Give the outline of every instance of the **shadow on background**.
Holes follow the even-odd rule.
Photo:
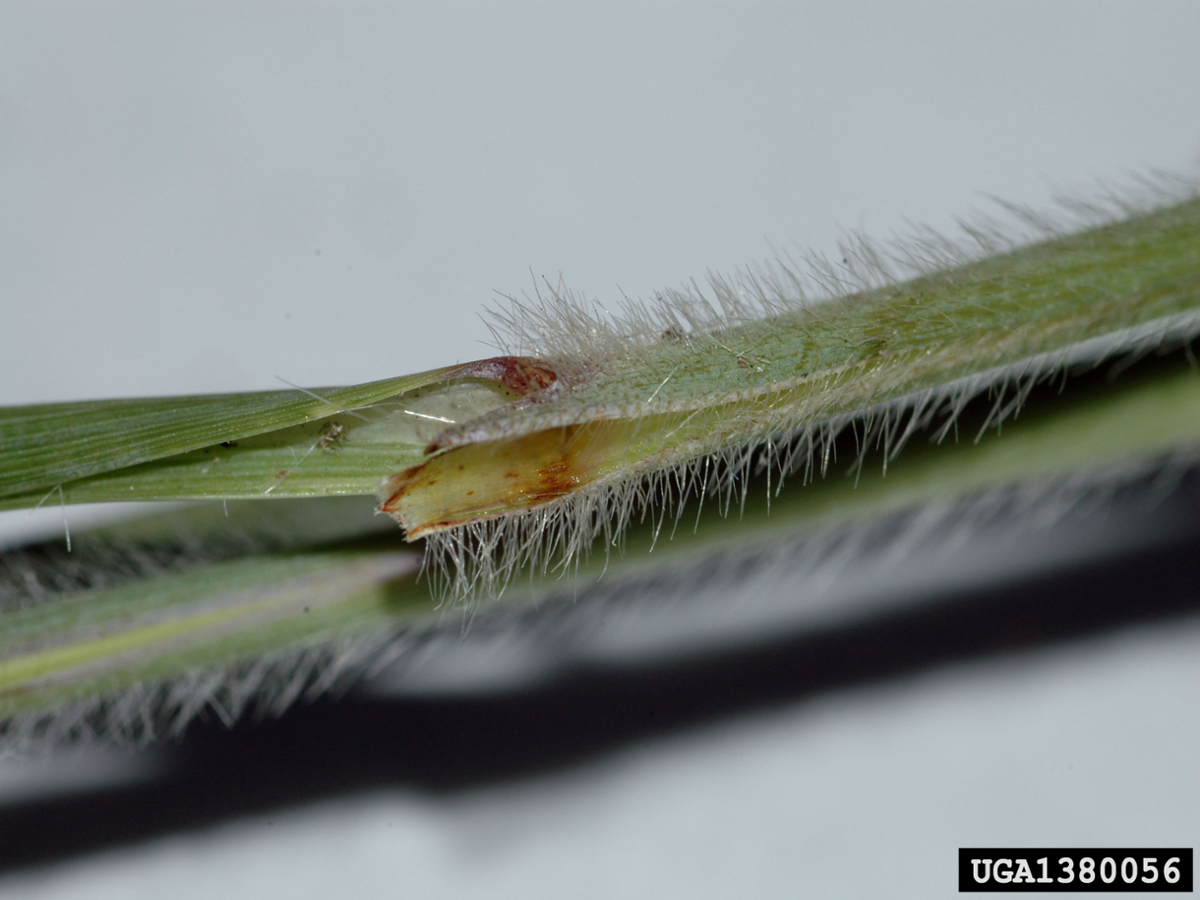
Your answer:
[[[138,784],[17,803],[0,809],[0,870],[19,868],[340,795],[394,787],[437,793],[458,791],[574,766],[632,744],[754,711],[793,704],[828,691],[902,678],[937,666],[1041,648],[1139,624],[1189,617],[1200,613],[1200,537],[1193,528],[1188,540],[988,589],[945,595],[916,609],[894,611],[835,628],[792,635],[766,645],[665,664],[617,668],[573,669],[546,683],[508,695],[327,701],[293,709],[280,719],[234,727],[196,722],[181,744],[168,747],[162,775]]]

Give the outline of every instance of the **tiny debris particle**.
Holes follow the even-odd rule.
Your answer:
[[[318,447],[322,450],[336,450],[344,446],[346,440],[345,429],[340,423],[331,420],[321,428],[317,441]]]

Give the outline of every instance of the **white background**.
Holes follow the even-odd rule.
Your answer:
[[[1057,184],[1075,188],[1156,168],[1195,171],[1200,143],[1200,7],[1193,3],[1037,3],[896,5],[174,4],[0,4],[0,403],[277,388],[278,377],[312,386],[357,383],[489,354],[478,313],[498,292],[521,293],[542,275],[609,302],[770,256],[770,245],[828,247],[842,226],[885,237],[907,218],[946,229],[990,194],[1039,205]],[[895,686],[838,694],[802,707],[639,747],[577,772],[443,800],[388,794],[296,811],[284,821],[242,822],[2,881],[10,896],[948,896],[958,845],[1198,844],[1200,667],[1196,629],[1129,634],[1013,664],[980,664]],[[57,513],[4,515],[0,531],[61,528]]]

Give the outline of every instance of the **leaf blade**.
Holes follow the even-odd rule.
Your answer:
[[[51,489],[63,483],[289,427],[329,416],[331,412],[357,409],[446,380],[460,367],[450,367],[348,387],[321,389],[308,393],[300,389],[222,395],[91,401],[0,408],[0,497]]]

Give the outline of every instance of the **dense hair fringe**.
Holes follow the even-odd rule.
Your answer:
[[[904,231],[879,241],[853,229],[843,233],[833,256],[807,250],[777,252],[773,258],[726,275],[709,270],[703,283],[693,279],[679,286],[658,291],[649,299],[622,298],[615,312],[566,286],[562,279],[534,281],[531,294],[501,295],[505,303],[484,313],[494,348],[505,354],[536,356],[551,361],[566,373],[602,371],[607,363],[661,341],[664,335],[699,336],[945,272],[1040,241],[1051,240],[1114,223],[1200,197],[1200,175],[1187,176],[1155,169],[1119,184],[1098,180],[1082,190],[1055,190],[1050,211],[1043,212],[988,195],[995,211],[976,211],[955,220],[960,233],[951,237],[925,225],[907,222]]]
[[[799,473],[805,482],[828,470],[835,442],[846,429],[853,429],[860,450],[852,468],[861,468],[869,451],[880,451],[884,470],[914,434],[932,429],[931,441],[940,441],[957,428],[963,408],[984,393],[992,399],[991,411],[975,439],[1017,414],[1033,387],[1081,365],[1096,366],[1120,354],[1119,369],[1166,345],[1185,345],[1200,333],[1200,311],[1126,329],[859,410],[816,421],[776,422],[748,443],[735,443],[665,470],[637,471],[606,479],[538,507],[449,528],[426,537],[425,572],[439,597],[468,601],[501,595],[520,572],[536,577],[571,574],[599,539],[606,554],[620,547],[622,533],[634,517],[654,517],[656,535],[668,521],[676,528],[688,503],[717,502],[724,512],[743,503],[751,475],[767,473],[770,493],[778,493],[785,480]],[[927,227],[909,224],[907,233],[879,243],[853,231],[843,236],[835,259],[819,254],[785,255],[727,277],[709,272],[705,286],[693,281],[644,301],[624,299],[617,317],[560,283],[535,285],[533,296],[509,297],[506,308],[491,311],[489,326],[501,352],[536,355],[552,362],[568,379],[587,377],[667,336],[699,336],[953,269],[1042,240],[1058,238],[1200,197],[1200,180],[1157,171],[1120,186],[1098,182],[1085,200],[1079,192],[1059,192],[1048,215],[991,197],[1000,214],[976,214],[957,220],[962,234],[954,239]]]
[[[259,719],[278,717],[295,704],[341,693],[392,659],[406,647],[402,632],[372,635],[355,635],[235,664],[194,671],[164,682],[147,682],[102,695],[71,700],[17,714],[0,722],[0,755],[19,756],[42,753],[59,745],[98,742],[137,748],[161,739],[179,739],[192,721],[211,717],[230,727],[246,715]]]
[[[1086,371],[1113,360],[1113,375],[1145,355],[1185,347],[1200,334],[1200,311],[1128,329],[902,397],[858,411],[782,429],[747,443],[740,443],[666,469],[602,479],[575,492],[532,509],[477,521],[432,533],[425,538],[424,572],[437,596],[457,602],[500,597],[521,572],[534,579],[572,574],[600,540],[606,555],[621,548],[621,535],[632,521],[652,517],[656,539],[668,522],[672,534],[694,501],[697,515],[705,503],[716,502],[723,515],[743,507],[752,477],[765,475],[768,497],[778,495],[787,479],[799,476],[804,484],[826,475],[833,462],[836,442],[847,429],[854,434],[858,450],[849,474],[860,471],[870,453],[878,451],[883,471],[915,434],[928,432],[931,442],[940,442],[957,429],[961,414],[971,401],[987,396],[991,405],[982,425],[972,437],[976,441],[1017,414],[1036,385],[1057,379],[1075,367]]]

